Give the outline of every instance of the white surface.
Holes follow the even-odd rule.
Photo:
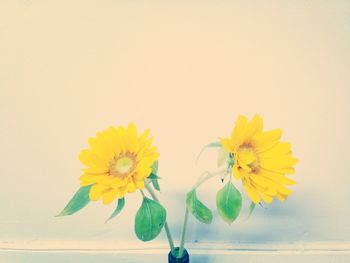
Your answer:
[[[344,1],[158,1],[116,1],[112,0],[80,1],[18,1],[0,1],[0,209],[0,244],[46,244],[63,242],[105,244],[116,242],[140,246],[133,232],[133,217],[140,203],[139,194],[127,196],[125,209],[114,221],[102,224],[114,209],[95,202],[73,217],[55,218],[78,187],[81,166],[77,159],[79,151],[87,146],[86,139],[109,125],[119,125],[134,121],[142,129],[150,127],[160,151],[161,199],[168,211],[169,224],[177,241],[184,211],[184,195],[202,171],[215,169],[215,151],[208,151],[196,167],[194,160],[203,145],[229,133],[238,114],[252,115],[257,112],[264,116],[266,129],[281,127],[284,131],[283,140],[291,141],[296,157],[300,159],[294,179],[299,183],[293,188],[293,195],[284,203],[275,202],[266,209],[258,207],[250,219],[244,220],[250,202],[245,199],[242,215],[231,227],[220,221],[215,210],[215,192],[221,187],[219,182],[211,182],[199,190],[199,197],[214,210],[213,225],[205,226],[191,218],[188,236],[189,242],[276,244],[285,243],[301,244],[318,242],[348,244],[350,240],[349,172],[350,154],[350,103],[350,1]],[[0,262],[54,262],[87,260],[94,263],[98,256],[81,253],[64,254],[3,251],[0,255]],[[343,261],[349,255],[329,255],[321,259],[319,255],[305,255],[301,252],[294,257],[283,256],[283,260],[313,262]],[[241,261],[256,262],[282,259],[272,255],[256,256],[236,255]],[[104,255],[106,262],[115,260],[117,255]],[[163,233],[156,242],[165,242]]]
[[[188,250],[190,254],[190,262],[195,263],[201,263],[218,262],[222,263],[235,262],[293,262],[298,261],[316,263],[348,263],[350,259],[350,244],[331,244],[303,244],[302,246],[295,244],[284,244],[259,246],[246,244],[233,247],[232,245],[224,244],[188,244]],[[103,249],[100,244],[96,246],[100,249],[89,249],[87,244],[79,244],[86,248],[77,249],[77,243],[73,244],[50,244],[54,246],[52,247],[46,243],[40,247],[36,244],[32,245],[30,249],[29,244],[23,244],[27,249],[17,249],[11,244],[6,245],[1,243],[0,256],[1,262],[13,263],[22,262],[31,262],[35,263],[48,262],[59,263],[63,262],[67,263],[74,262],[103,262],[107,263],[111,262],[130,263],[136,262],[153,263],[159,262],[160,263],[167,262],[167,257],[168,249],[160,248],[165,246],[157,244],[152,248],[127,249],[128,244],[121,245],[122,249],[118,248],[116,243],[114,248],[109,244]]]

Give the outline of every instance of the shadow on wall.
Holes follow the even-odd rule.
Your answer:
[[[291,198],[284,202],[275,201],[270,205],[257,206],[249,219],[248,216],[249,207],[250,203],[246,201],[243,205],[240,215],[237,220],[230,225],[222,221],[217,212],[215,206],[215,195],[205,195],[201,194],[200,198],[206,205],[212,209],[214,216],[213,221],[211,225],[206,225],[199,222],[192,216],[190,218],[187,240],[192,243],[214,241],[232,243],[254,243],[277,242],[290,242],[327,240],[327,237],[331,236],[333,241],[343,241],[346,234],[343,230],[334,226],[329,226],[328,221],[333,218],[322,211],[323,207],[319,204],[307,204],[307,196],[298,195],[298,198]],[[173,202],[172,210],[181,211],[184,209],[183,201],[183,194],[178,193],[172,198]],[[174,229],[174,233],[180,233],[182,223],[179,219],[170,223]]]

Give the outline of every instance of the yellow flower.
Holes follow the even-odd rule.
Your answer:
[[[127,193],[131,193],[144,188],[144,181],[151,173],[153,163],[158,159],[159,155],[157,151],[157,147],[151,147],[152,141],[152,137],[148,137],[149,131],[148,129],[139,136],[136,128],[134,124],[129,124],[127,128],[122,126],[118,127],[111,127],[104,131],[97,133],[96,137],[88,139],[90,149],[82,150],[79,157],[80,161],[88,167],[83,169],[84,174],[80,178],[81,182],[81,186],[84,186],[93,184],[89,193],[90,200],[95,201],[102,197],[103,203],[108,204],[117,198],[122,198]]]
[[[291,146],[288,142],[279,142],[282,132],[280,129],[268,131],[263,131],[263,120],[259,115],[255,115],[249,123],[245,116],[239,116],[235,126],[230,137],[221,139],[221,143],[227,151],[231,153],[234,160],[234,164],[232,172],[234,178],[242,180],[243,185],[248,195],[253,202],[257,204],[262,200],[267,203],[271,203],[274,197],[283,202],[291,193],[291,190],[285,187],[285,185],[292,185],[296,182],[288,178],[284,175],[294,173],[293,166],[297,163],[297,159],[292,157]]]

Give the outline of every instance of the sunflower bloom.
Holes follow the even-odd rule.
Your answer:
[[[248,122],[247,118],[241,115],[238,119],[230,137],[221,139],[221,143],[228,152],[230,152],[234,160],[234,164],[232,170],[232,174],[234,178],[241,180],[246,191],[251,200],[257,205],[261,200],[267,203],[271,203],[274,197],[283,202],[291,193],[291,190],[286,187],[286,185],[292,185],[296,182],[284,176],[287,174],[293,174],[294,170],[293,166],[298,162],[292,155],[290,143],[279,141],[283,132],[279,129],[268,131],[263,131],[263,119],[257,114]]]
[[[144,181],[151,173],[153,163],[158,159],[159,155],[157,151],[157,147],[152,147],[152,137],[149,137],[149,130],[147,130],[139,136],[136,128],[134,124],[129,124],[128,127],[111,127],[104,131],[97,133],[96,137],[91,138],[88,140],[90,148],[81,151],[79,158],[86,168],[82,169],[84,173],[80,178],[81,186],[93,185],[89,193],[90,200],[96,201],[101,198],[104,204],[108,204],[117,198],[122,198],[127,193],[131,193],[144,188]]]

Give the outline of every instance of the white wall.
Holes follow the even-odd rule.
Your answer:
[[[99,242],[112,240],[138,243],[133,232],[133,216],[141,199],[137,193],[127,198],[126,208],[118,218],[108,224],[102,224],[114,208],[94,203],[75,216],[64,218],[54,218],[78,187],[81,166],[77,158],[79,151],[87,146],[87,138],[110,125],[119,125],[134,121],[141,129],[150,128],[161,153],[160,170],[162,193],[161,198],[168,210],[170,224],[177,239],[184,211],[183,202],[184,195],[201,172],[215,167],[215,151],[207,151],[196,166],[195,157],[203,145],[229,133],[238,114],[252,115],[257,112],[264,116],[267,129],[281,127],[284,131],[283,139],[292,142],[295,154],[300,159],[294,179],[299,183],[293,187],[293,195],[283,204],[276,202],[266,209],[258,208],[248,222],[242,218],[229,227],[215,216],[214,224],[208,227],[191,220],[189,240],[224,242],[350,242],[349,207],[350,126],[349,122],[350,74],[350,3],[346,1],[236,1],[124,1],[0,1],[0,158],[1,162],[0,221],[0,242],[69,240]],[[199,194],[211,207],[215,209],[214,197],[220,183],[216,182],[202,188]]]

